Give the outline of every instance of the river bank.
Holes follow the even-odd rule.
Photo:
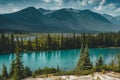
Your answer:
[[[40,76],[36,76],[36,78],[32,78],[30,77],[23,80],[120,80],[120,73],[111,72],[107,73],[103,73],[99,72],[101,73],[96,72],[96,73],[88,75],[84,75],[80,76],[81,75],[71,75],[57,76],[52,76],[51,74],[47,76],[49,77],[42,77],[45,75]]]

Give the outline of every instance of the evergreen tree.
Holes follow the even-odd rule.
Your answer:
[[[99,67],[104,65],[103,57],[101,56],[100,56],[96,63],[96,67]]]
[[[24,47],[24,45],[23,38],[21,36],[20,47],[20,51],[23,51]]]
[[[57,71],[60,71],[59,65],[57,65]]]
[[[0,50],[2,53],[6,53],[7,51],[7,46],[6,48],[7,43],[6,45],[7,40],[6,39],[5,34],[1,34],[1,38],[0,45]]]
[[[14,59],[11,64],[10,70],[9,77],[12,77],[14,73],[15,64]]]
[[[118,65],[118,68],[120,68],[120,54],[117,54],[116,57],[116,61]]]
[[[8,75],[6,66],[3,64],[2,73],[2,78],[5,80],[8,78]]]
[[[16,48],[18,46],[20,48],[20,42],[18,36],[16,38]],[[21,49],[19,49],[19,50],[20,50]]]
[[[60,49],[60,44],[59,40],[60,42],[59,35],[58,33],[58,37],[56,45],[57,43],[57,49]]]
[[[103,58],[104,57],[100,56],[96,63],[96,70],[97,72],[101,72],[103,69],[104,61],[103,63]]]
[[[63,32],[61,35],[61,49],[63,49],[64,45],[63,39],[64,41],[63,36]]]
[[[72,43],[74,50],[76,47],[76,35],[74,31],[73,36],[73,43],[72,41],[73,45]]]
[[[84,58],[84,69],[88,70],[86,69],[92,69],[92,64],[90,60],[89,49],[88,51],[88,46],[87,44],[84,52],[85,53]]]
[[[38,37],[36,35],[35,45],[36,43],[36,51],[40,50],[39,49]]]
[[[77,69],[79,69],[79,70],[83,69],[84,57],[84,52],[83,43],[81,46],[80,57],[77,65]]]
[[[15,53],[16,55],[16,57],[14,65],[14,73],[12,79],[15,80],[22,80],[20,79],[24,78],[23,71],[24,68],[22,63],[20,54],[20,50],[18,46],[19,45],[17,45]]]
[[[15,35],[11,34],[11,52],[14,52],[15,45],[14,36]]]
[[[48,34],[47,39],[47,49],[50,50],[51,50],[52,45],[53,47],[52,43],[52,39],[50,35],[51,34]]]
[[[32,51],[33,49],[32,42],[30,38],[27,43],[27,49],[28,51]]]
[[[112,60],[109,66],[110,70],[114,71],[115,65],[115,64],[114,60]]]
[[[24,69],[24,77],[28,77],[32,75],[32,72],[29,67],[26,66]]]
[[[77,69],[80,70],[85,70],[92,69],[92,64],[90,60],[89,49],[88,51],[88,46],[86,44],[86,49],[85,47],[84,49],[82,44],[81,49],[80,58],[78,62]]]

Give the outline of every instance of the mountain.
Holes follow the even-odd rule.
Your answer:
[[[33,7],[29,7],[27,8],[26,8],[17,12],[12,13],[8,14],[1,14],[0,17],[0,29],[8,29],[12,30],[11,29],[23,31],[40,32],[80,32],[112,32],[110,31],[114,32],[119,30],[119,27],[111,23],[111,22],[101,15],[97,13],[93,12],[89,10],[78,10],[70,8],[70,9],[65,8],[57,10],[49,10],[43,9],[41,8],[37,9]]]
[[[104,17],[113,23],[117,25],[120,25],[120,16],[113,17],[113,16],[107,14],[103,14]]]
[[[45,15],[48,14],[52,13],[56,10],[48,10],[41,8],[37,9],[39,10],[39,12]]]
[[[62,9],[58,10],[53,13],[46,15],[56,23],[58,24],[56,25],[61,24],[63,26],[69,27],[70,28],[74,30],[83,31],[89,31],[87,32],[96,31],[105,32],[110,31],[114,31],[118,30],[114,28],[116,27],[109,21],[101,15],[93,12],[89,10],[82,10],[66,9]]]

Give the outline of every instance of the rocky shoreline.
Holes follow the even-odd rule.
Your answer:
[[[80,76],[76,75],[71,75],[57,76],[52,76],[51,74],[51,76],[40,78],[42,77],[38,76],[35,78],[28,78],[23,80],[120,80],[120,73],[111,72],[107,73],[100,73],[96,72],[96,73],[88,75],[84,75]]]

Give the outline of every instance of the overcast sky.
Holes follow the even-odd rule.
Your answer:
[[[120,15],[120,0],[0,0],[0,14],[10,13],[15,12],[27,7],[33,6],[37,8],[53,9],[69,8],[80,9],[80,10],[85,9],[89,9],[95,12],[97,12],[103,14],[109,14],[115,16]]]

